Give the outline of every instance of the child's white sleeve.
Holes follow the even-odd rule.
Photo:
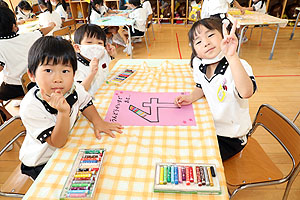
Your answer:
[[[92,105],[93,105],[92,99],[91,95],[87,92],[81,84],[74,82],[74,83],[76,87],[76,91],[78,95],[79,104],[79,108],[82,113],[87,107],[88,107]]]
[[[195,57],[194,57],[192,61],[193,71],[193,76],[196,86],[197,87],[202,88],[201,83],[201,78],[200,78],[202,73],[201,72],[199,69],[199,67],[201,64],[201,60],[199,58]]]

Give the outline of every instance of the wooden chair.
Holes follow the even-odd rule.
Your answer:
[[[252,187],[278,184],[287,182],[287,184],[283,198],[285,200],[287,197],[292,184],[300,170],[300,150],[299,146],[300,142],[300,131],[287,117],[271,106],[265,104],[260,106],[253,124],[253,128],[249,131],[250,135],[248,139],[248,143],[244,149],[239,153],[231,158],[223,162],[227,184],[232,187],[235,188],[231,194],[229,193],[231,198],[240,190]],[[287,175],[283,175],[282,171],[275,165],[259,144],[252,136],[252,135],[259,126],[262,127],[275,138],[291,158],[293,165],[291,169]]]
[[[147,32],[151,25],[152,29],[152,32],[154,40],[155,40],[155,37],[153,25],[153,14],[149,14],[151,15],[148,15],[147,22]],[[148,33],[148,42],[150,46],[150,42],[149,31]]]
[[[76,20],[74,19],[69,19],[71,20],[67,20],[63,22],[62,23],[62,27],[69,27],[70,31],[70,34],[74,33],[76,30]]]
[[[20,169],[21,163],[20,163],[11,174],[6,181],[2,186],[0,192],[0,196],[11,197],[16,197],[20,198],[23,197],[33,182],[31,178],[29,176],[22,174]],[[21,117],[15,116],[10,119],[0,126],[0,138],[1,136],[0,145],[0,156],[4,153],[5,153],[9,146],[15,142],[19,145],[16,140],[26,132],[25,128],[20,118]]]
[[[33,82],[32,83],[27,73],[26,71],[21,77],[22,89],[23,87],[24,94],[25,94],[27,93],[29,89],[31,89]]]
[[[55,37],[59,36],[64,38],[68,40],[72,43],[72,39],[71,35],[70,28],[69,26],[64,26],[66,27],[63,27],[60,29],[53,32],[53,36]]]

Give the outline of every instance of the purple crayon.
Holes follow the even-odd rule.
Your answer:
[[[182,181],[186,181],[186,170],[184,166],[183,165],[181,169],[182,171]]]

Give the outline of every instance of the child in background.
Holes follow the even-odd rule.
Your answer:
[[[52,6],[52,10],[53,10],[59,14],[62,20],[63,21],[64,21],[68,18],[67,16],[66,9],[67,11],[67,6],[65,0],[50,0],[50,2]]]
[[[108,66],[111,61],[111,57],[115,57],[117,53],[114,46],[106,42],[106,37],[105,33],[102,28],[96,25],[92,24],[85,24],[76,30],[74,37],[74,48],[77,53],[78,66],[78,70],[75,75],[75,81],[80,82],[88,92],[92,95],[96,94],[95,93],[107,78],[109,74],[109,70]]]
[[[27,21],[29,21],[36,20],[36,16],[32,13],[33,11],[32,7],[31,6],[26,0],[21,0],[17,6],[16,5],[15,11],[17,19],[17,24],[23,24]]]
[[[232,4],[239,9],[243,15],[245,12],[243,7],[241,7],[239,3],[235,0],[204,0],[202,6],[201,15],[201,19],[212,17],[218,17],[225,20],[226,16],[227,11],[228,13],[229,5]]]
[[[33,43],[44,34],[46,34],[53,29],[55,25],[54,23],[50,23],[48,27],[41,28],[40,30],[34,32],[30,32],[22,34],[17,34],[18,28],[16,21],[15,15],[9,8],[5,7],[0,7],[0,71],[2,71],[3,81],[0,87],[0,99],[5,101],[13,98],[20,97],[24,95],[23,89],[21,83],[20,76],[26,73],[28,52]]]
[[[192,48],[191,67],[192,65],[194,79],[196,83],[196,87],[191,94],[180,96],[175,99],[175,104],[179,107],[190,104],[205,96],[210,108],[213,118],[216,130],[222,160],[228,159],[243,149],[247,142],[247,134],[251,127],[251,120],[249,114],[248,98],[252,96],[256,90],[256,82],[251,67],[246,61],[239,58],[236,51],[238,43],[235,33],[236,27],[236,21],[230,31],[230,26],[226,26],[219,18],[207,18],[195,22],[189,32],[189,41]]]
[[[147,17],[153,13],[151,5],[149,1],[147,0],[141,0],[142,7],[146,10],[146,15]]]
[[[140,0],[129,0],[129,3],[133,5],[134,9],[131,13],[127,14],[128,17],[135,20],[133,27],[134,29],[134,33],[132,29],[131,27],[130,29],[130,33],[131,37],[134,36],[143,36],[146,30],[146,25],[147,17],[146,11],[142,6],[140,2]],[[129,42],[127,38],[126,41],[126,47],[124,50],[125,53],[126,51],[128,55],[131,55],[131,49],[129,46]]]
[[[244,7],[244,10],[255,11],[265,14],[266,12],[266,0],[253,0],[252,7]]]
[[[38,0],[38,3],[40,8],[43,13],[42,12],[39,16],[39,23],[41,27],[47,27],[49,23],[54,22],[56,25],[54,29],[46,35],[53,35],[53,32],[61,28],[62,22],[60,15],[57,12],[53,12],[52,7],[49,0]]]
[[[114,11],[110,9],[105,5],[104,4],[103,0],[94,0],[90,2],[88,10],[88,23],[94,24],[95,23],[101,18],[106,16],[110,13],[117,13],[117,11]]]
[[[66,144],[69,133],[75,122],[79,111],[93,124],[94,132],[97,139],[101,138],[100,132],[103,132],[114,138],[113,130],[122,134],[122,126],[119,124],[106,122],[101,118],[92,102],[91,96],[86,92],[82,86],[74,81],[74,77],[77,67],[76,55],[72,45],[66,40],[59,38],[55,38],[51,36],[47,36],[37,40],[30,49],[28,58],[28,74],[31,80],[38,85],[28,91],[23,100],[20,107],[20,115],[26,129],[26,135],[20,151],[19,158],[22,162],[21,169],[23,173],[30,176],[35,179],[43,168],[56,149],[62,147]]]

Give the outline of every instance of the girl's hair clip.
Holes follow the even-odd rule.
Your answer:
[[[47,1],[49,0],[45,0],[45,3],[49,2]]]

